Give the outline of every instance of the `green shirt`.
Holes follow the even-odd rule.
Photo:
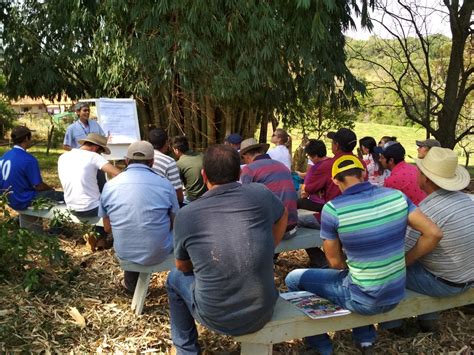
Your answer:
[[[195,200],[201,196],[207,189],[202,177],[201,172],[203,165],[203,154],[196,152],[190,150],[182,155],[177,162],[177,166],[179,170],[180,177],[185,187],[187,199],[191,201]]]

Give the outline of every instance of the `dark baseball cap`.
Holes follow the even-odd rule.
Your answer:
[[[242,141],[242,137],[237,133],[233,133],[229,135],[225,138],[225,142],[226,141],[232,144],[240,144]]]
[[[328,138],[331,139],[337,143],[341,146],[347,148],[351,150],[356,146],[357,142],[357,138],[355,133],[351,130],[347,128],[341,128],[336,132],[329,132],[327,135]]]
[[[26,136],[34,131],[25,126],[16,126],[18,127],[14,127],[11,132],[11,136],[12,140],[17,140]]]
[[[399,160],[399,161],[404,159],[406,152],[403,146],[398,142],[392,141],[390,141],[385,144],[383,148],[381,147],[375,147],[374,150],[376,153],[381,154],[388,160],[388,159],[392,158],[395,160]]]

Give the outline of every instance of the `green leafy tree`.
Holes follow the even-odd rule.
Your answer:
[[[351,73],[345,63],[343,31],[354,25],[353,16],[361,16],[362,25],[371,27],[367,12],[374,0],[363,0],[360,7],[352,0],[289,2],[281,0],[271,2],[225,1],[160,1],[140,0],[132,2],[47,0],[40,2],[28,0],[4,6],[3,16],[6,37],[5,68],[9,96],[57,95],[65,91],[70,97],[89,96],[133,96],[137,99],[142,132],[153,126],[167,127],[171,134],[184,133],[200,148],[221,140],[233,130],[247,137],[253,135],[258,125],[265,126],[271,118],[295,102],[307,103],[316,97],[334,106],[353,102],[355,92],[363,90],[363,86]]]
[[[428,137],[433,136],[440,141],[443,146],[452,148],[467,136],[474,134],[474,125],[467,109],[474,90],[472,52],[472,15],[474,7],[474,0],[466,0],[462,2],[443,0],[441,7],[432,7],[415,2],[400,0],[396,2],[400,11],[393,10],[387,1],[378,1],[376,8],[382,12],[383,16],[380,20],[374,20],[391,35],[393,39],[382,39],[374,36],[369,43],[372,47],[372,51],[367,51],[357,42],[349,47],[352,58],[365,62],[364,68],[375,74],[370,78],[365,78],[369,84],[368,90],[380,90],[385,93],[390,92],[396,95],[397,99],[386,105],[395,105],[402,108],[407,119],[424,127]],[[448,38],[440,35],[429,35],[429,15],[443,10],[448,16],[452,38]],[[464,127],[463,131],[458,129]]]

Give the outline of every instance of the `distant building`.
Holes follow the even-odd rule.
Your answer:
[[[51,114],[55,114],[65,112],[71,107],[73,103],[71,99],[66,96],[62,96],[61,100],[49,100],[45,98],[39,98],[35,99],[28,97],[24,97],[18,100],[14,101],[10,101],[10,105],[17,114],[21,115],[25,114],[40,115],[48,113]]]

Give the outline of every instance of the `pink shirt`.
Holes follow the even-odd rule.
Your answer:
[[[385,179],[384,184],[385,187],[396,189],[401,191],[417,206],[427,196],[419,187],[417,183],[417,168],[414,166],[403,161],[395,166],[392,170],[390,176]]]

